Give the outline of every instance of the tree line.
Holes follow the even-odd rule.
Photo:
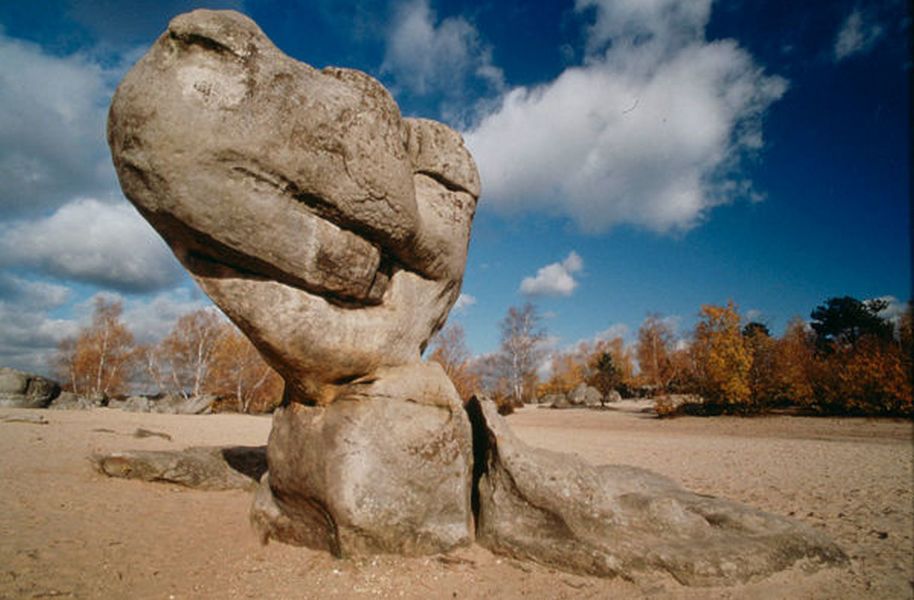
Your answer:
[[[201,309],[180,317],[166,337],[154,344],[137,344],[132,333],[122,320],[123,307],[120,302],[99,297],[95,301],[91,322],[74,336],[61,340],[52,367],[66,390],[91,399],[120,397],[141,391],[153,394],[171,394],[185,397],[211,395],[220,399],[216,407],[243,412],[265,412],[278,405],[282,396],[283,384],[279,375],[265,363],[250,341],[232,324],[214,309]]]
[[[910,303],[895,324],[882,315],[888,304],[883,300],[861,301],[851,297],[830,298],[811,312],[809,322],[795,317],[780,337],[773,336],[765,324],[744,319],[735,304],[701,306],[695,329],[679,337],[672,325],[657,314],[649,314],[638,330],[636,343],[629,345],[620,338],[581,343],[570,349],[548,352],[546,331],[534,304],[510,308],[500,324],[501,344],[498,353],[471,359],[460,325],[450,325],[432,341],[430,360],[440,361],[464,398],[480,389],[496,399],[506,412],[513,406],[531,402],[549,393],[566,393],[585,382],[605,395],[616,389],[623,397],[648,396],[655,398],[655,407],[661,416],[684,412],[699,414],[756,414],[778,409],[833,415],[914,416],[912,393],[912,311]],[[538,373],[547,361],[551,367],[542,381]]]

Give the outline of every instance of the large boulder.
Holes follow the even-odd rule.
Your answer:
[[[0,368],[0,408],[46,408],[60,393],[61,389],[58,383],[44,377],[10,368]]]
[[[665,572],[686,585],[728,585],[758,579],[786,568],[805,558],[811,564],[841,564],[847,560],[843,552],[824,535],[804,524],[722,499],[687,492],[668,478],[643,469],[621,465],[593,466],[576,457],[529,447],[516,438],[490,400],[472,398],[467,408],[471,417],[477,461],[474,473],[479,510],[476,540],[494,552],[587,574],[636,578],[653,571]]]
[[[328,548],[342,555],[369,552],[436,553],[472,540],[469,474],[472,462],[469,423],[451,383],[440,369],[422,365],[419,356],[459,295],[479,186],[477,169],[458,132],[431,120],[402,118],[394,100],[379,82],[359,71],[330,67],[319,70],[280,53],[251,19],[234,12],[201,10],[178,16],[118,86],[109,112],[108,139],[119,180],[126,196],[161,235],[201,287],[245,333],[286,382],[284,407],[276,412],[269,447],[269,469],[252,515],[265,537]]]
[[[172,19],[168,29],[118,86],[109,112],[108,139],[123,192],[168,242],[175,254],[217,304],[247,334],[302,402],[322,402],[336,395],[338,384],[372,373],[376,368],[418,362],[420,353],[458,297],[479,186],[477,169],[457,132],[429,120],[402,118],[394,100],[379,82],[359,71],[337,68],[319,70],[282,54],[250,19],[235,12],[198,10]]]
[[[268,449],[269,475],[263,481],[252,512],[252,520],[264,539],[273,539],[328,550],[341,557],[384,552],[411,555],[435,553],[472,542],[471,479],[472,454],[470,426],[456,391],[440,366],[434,363],[383,370],[370,380],[349,384],[335,401],[326,406],[285,405],[276,411]]]

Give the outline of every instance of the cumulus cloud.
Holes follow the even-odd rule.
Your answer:
[[[503,85],[503,73],[492,61],[491,48],[482,41],[474,25],[462,17],[450,17],[439,21],[427,0],[409,0],[396,7],[392,25],[387,34],[385,55],[381,68],[382,73],[392,75],[396,85],[418,95],[440,94],[452,100],[462,100],[469,86],[480,85],[486,90],[502,91]]]
[[[891,295],[875,298],[874,300],[886,301],[887,305],[879,314],[880,316],[893,324],[897,331],[904,313],[908,309],[908,304]]]
[[[593,341],[597,342],[602,341],[607,341],[619,338],[626,339],[631,331],[625,323],[615,323],[604,330],[597,333],[594,337]]]
[[[561,262],[552,263],[539,269],[535,276],[523,278],[519,289],[524,294],[532,296],[570,296],[576,288],[578,284],[573,275],[583,270],[583,261],[577,253],[573,251]]]
[[[662,232],[693,227],[711,207],[742,197],[760,198],[740,172],[740,161],[763,148],[762,119],[770,105],[786,93],[786,79],[767,75],[734,40],[707,42],[703,34],[710,12],[710,2],[681,3],[671,0],[609,2],[601,0],[581,0],[576,7],[596,18],[588,31],[588,55],[583,65],[566,69],[555,81],[536,87],[517,87],[504,94],[497,108],[464,135],[482,173],[486,205],[506,213],[534,210],[569,217],[585,232],[600,233],[618,224],[633,224]]]
[[[36,269],[49,275],[130,292],[146,292],[177,284],[181,274],[180,267],[162,240],[128,203],[108,204],[92,199],[80,199],[65,205],[48,217],[30,221],[7,223],[0,230],[0,266],[22,266]]]
[[[78,322],[82,327],[89,324],[97,297],[119,302],[123,305],[122,320],[133,335],[136,342],[142,344],[156,343],[168,334],[181,316],[202,309],[218,310],[204,294],[195,288],[180,287],[175,289],[161,292],[150,297],[124,296],[120,294],[106,291],[97,293],[75,307],[74,312],[78,317]]]
[[[455,303],[454,308],[455,311],[463,311],[476,304],[478,299],[472,295],[464,293],[461,293]]]
[[[8,37],[0,33],[0,181],[0,217],[42,214],[75,197],[105,194],[116,188],[116,182],[104,138],[107,107],[111,93],[110,81],[104,70],[83,54],[59,57],[48,54],[36,45]]]
[[[49,317],[48,311],[62,305],[69,298],[69,290],[61,286],[42,282],[33,282],[7,274],[0,274],[0,365],[48,375],[51,369],[50,360],[61,339],[77,332],[77,323],[72,320]]]
[[[835,62],[838,62],[857,54],[867,53],[872,48],[882,35],[884,31],[883,27],[875,20],[857,8],[853,10],[843,23],[836,36],[833,49]]]

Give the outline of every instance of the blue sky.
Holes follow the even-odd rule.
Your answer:
[[[289,55],[319,67],[331,64],[362,69],[380,79],[392,91],[404,114],[441,119],[463,132],[482,173],[483,193],[475,221],[462,298],[450,319],[463,325],[473,353],[490,353],[498,346],[498,323],[511,304],[536,303],[557,349],[601,335],[633,336],[649,311],[665,315],[687,334],[701,304],[735,301],[746,315],[765,322],[776,332],[832,295],[908,299],[911,293],[909,184],[910,18],[902,1],[766,2],[758,1],[582,0],[563,2],[393,0],[299,2],[272,0],[123,2],[61,1],[0,3],[0,279],[0,364],[45,371],[56,343],[84,323],[95,294],[118,295],[125,303],[125,318],[142,342],[164,335],[178,316],[208,303],[152,231],[119,193],[104,140],[105,113],[115,84],[175,15],[198,6],[245,11]]]

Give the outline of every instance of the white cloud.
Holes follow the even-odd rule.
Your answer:
[[[455,303],[454,308],[455,311],[463,311],[476,304],[477,300],[475,296],[465,293],[461,293]]]
[[[880,24],[857,8],[847,18],[843,23],[836,36],[833,49],[836,62],[843,60],[856,54],[866,53],[872,48],[882,35],[884,30]]]
[[[50,361],[61,339],[74,334],[78,329],[76,321],[49,317],[48,311],[66,300],[66,290],[51,284],[30,282],[6,275],[0,275],[0,286],[3,292],[0,298],[0,365],[47,375],[52,374]]]
[[[138,344],[156,343],[169,333],[178,319],[182,316],[200,309],[218,310],[208,298],[196,288],[179,287],[175,289],[159,293],[152,296],[124,296],[118,293],[105,291],[96,293],[75,306],[73,311],[79,327],[84,327],[90,324],[96,300],[102,298],[109,302],[121,302],[123,309],[121,320],[130,331]]]
[[[418,95],[441,94],[453,100],[463,99],[467,88],[472,85],[482,85],[484,89],[500,92],[503,87],[503,72],[492,63],[491,48],[483,43],[474,25],[461,17],[451,17],[438,21],[427,0],[409,0],[396,7],[392,25],[387,35],[385,56],[380,71],[393,76],[396,84]]]
[[[573,275],[583,269],[583,259],[573,250],[564,261],[549,264],[539,269],[534,277],[525,277],[521,282],[520,291],[527,295],[570,296],[576,288],[578,284]]]
[[[609,341],[618,338],[626,339],[631,331],[625,323],[615,323],[604,330],[597,333],[594,337],[594,342],[603,341]]]
[[[762,318],[764,314],[762,310],[756,309],[750,309],[746,311],[745,316],[746,320],[752,322],[759,322],[761,318]]]
[[[117,187],[105,140],[105,120],[112,89],[107,73],[83,54],[59,57],[48,54],[36,45],[7,37],[0,32],[0,181],[0,216],[38,214],[60,205],[76,196],[107,194]]]
[[[583,66],[568,68],[551,83],[532,88],[517,87],[504,94],[497,109],[464,135],[481,171],[486,205],[504,213],[535,210],[571,218],[585,232],[602,232],[618,224],[633,224],[661,232],[695,226],[711,207],[742,197],[759,198],[739,171],[740,159],[763,148],[762,119],[769,106],[786,92],[787,80],[766,74],[733,40],[706,42],[703,34],[710,10],[707,2],[681,3],[669,0],[610,2],[580,1],[578,9],[595,8],[597,17],[589,32],[590,53]]]
[[[897,331],[897,329],[901,323],[901,319],[908,306],[906,302],[901,301],[897,298],[890,295],[879,297],[874,299],[877,300],[885,301],[887,304],[886,308],[880,311],[879,315],[893,324]]]
[[[173,285],[179,280],[181,269],[163,241],[129,204],[123,202],[116,204],[106,204],[93,199],[79,199],[64,206],[48,217],[32,221],[7,223],[0,230],[0,266],[26,266],[54,276],[127,291],[149,291]]]

